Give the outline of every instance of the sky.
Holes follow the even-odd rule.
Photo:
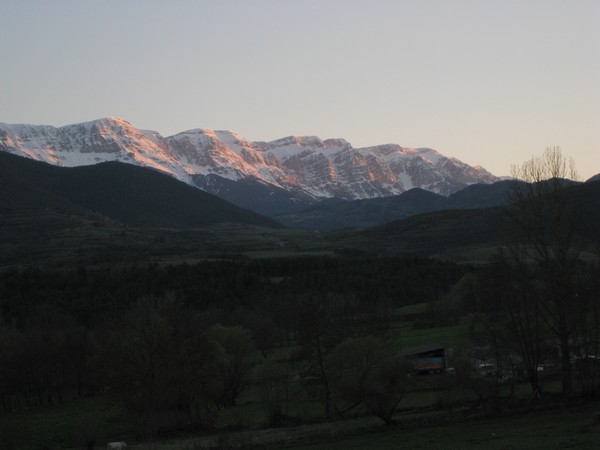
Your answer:
[[[473,165],[481,165],[496,175],[510,175],[511,167],[543,152],[548,147],[559,146],[565,156],[573,158],[582,180],[600,172],[600,0],[170,0],[0,0],[0,122],[62,126],[109,116],[121,116],[138,128],[155,130],[166,136],[194,128],[229,129],[250,140],[267,141],[290,135],[315,135],[324,138],[345,138],[355,147],[392,143],[408,147],[429,147]]]

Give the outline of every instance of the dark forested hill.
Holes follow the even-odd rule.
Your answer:
[[[486,208],[443,210],[416,215],[402,220],[393,221],[358,233],[368,244],[370,251],[378,251],[385,254],[418,254],[422,255],[452,257],[470,252],[485,252],[510,242],[512,238],[510,222],[503,206]],[[580,216],[580,221],[575,231],[589,242],[600,244],[600,181],[569,185],[567,189],[573,189],[571,200],[578,203],[577,211]]]
[[[506,224],[506,220],[501,207],[479,209],[436,211],[413,216],[409,218],[388,223],[365,231],[360,234],[371,243],[371,248],[378,248],[382,253],[391,254],[415,254],[447,257],[447,255],[462,254],[466,248],[475,248],[479,249],[499,247],[503,244],[503,230]]]
[[[380,198],[350,201],[335,199],[329,199],[297,213],[275,216],[280,222],[292,228],[322,230],[349,229],[357,229],[371,227],[391,221],[434,210],[444,201],[445,197],[419,188],[414,188],[400,195]]]
[[[236,206],[214,196],[187,185],[155,170],[114,162],[74,168],[61,168],[1,152],[0,157],[0,209],[4,211],[52,209],[70,212],[74,214],[95,213],[131,226],[152,227],[192,228],[223,223],[236,223],[281,228],[277,222]]]
[[[399,195],[381,198],[350,201],[325,201],[299,212],[276,216],[276,219],[287,226],[294,228],[322,230],[347,229],[361,229],[377,226],[389,222],[428,212],[455,209],[465,209],[484,208],[503,205],[509,201],[508,193],[515,180],[506,180],[491,184],[478,184],[472,185],[447,197],[417,188],[412,189]]]

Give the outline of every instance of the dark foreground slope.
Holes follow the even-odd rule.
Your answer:
[[[226,223],[233,223],[277,228],[281,227],[277,222],[247,210],[242,209],[214,196],[187,185],[155,170],[114,162],[74,168],[61,168],[15,156],[2,152],[0,156],[0,209],[5,215],[12,211],[36,211],[53,209],[74,214],[96,214],[130,226],[143,227],[168,227],[184,229]]]

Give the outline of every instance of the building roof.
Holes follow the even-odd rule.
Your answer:
[[[427,344],[419,346],[406,348],[400,350],[397,354],[397,356],[405,357],[406,356],[417,355],[422,353],[426,353],[438,350],[445,350],[445,346],[435,343]]]

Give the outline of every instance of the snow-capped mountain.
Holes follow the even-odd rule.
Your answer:
[[[499,179],[480,166],[472,167],[454,158],[445,157],[433,149],[423,148],[405,148],[392,144],[363,148],[354,148],[344,139],[322,139],[315,137],[288,137],[269,142],[251,142],[232,132],[195,129],[164,138],[157,132],[137,129],[123,119],[111,117],[89,122],[59,127],[45,126],[0,124],[0,150],[61,166],[69,167],[94,164],[106,161],[119,161],[153,168],[170,174],[180,180],[211,192],[211,186],[223,186],[215,181],[253,181],[262,185],[289,192],[292,197],[319,199],[324,198],[363,199],[399,194],[414,187],[422,188],[439,194],[448,195],[470,184],[495,182]]]

